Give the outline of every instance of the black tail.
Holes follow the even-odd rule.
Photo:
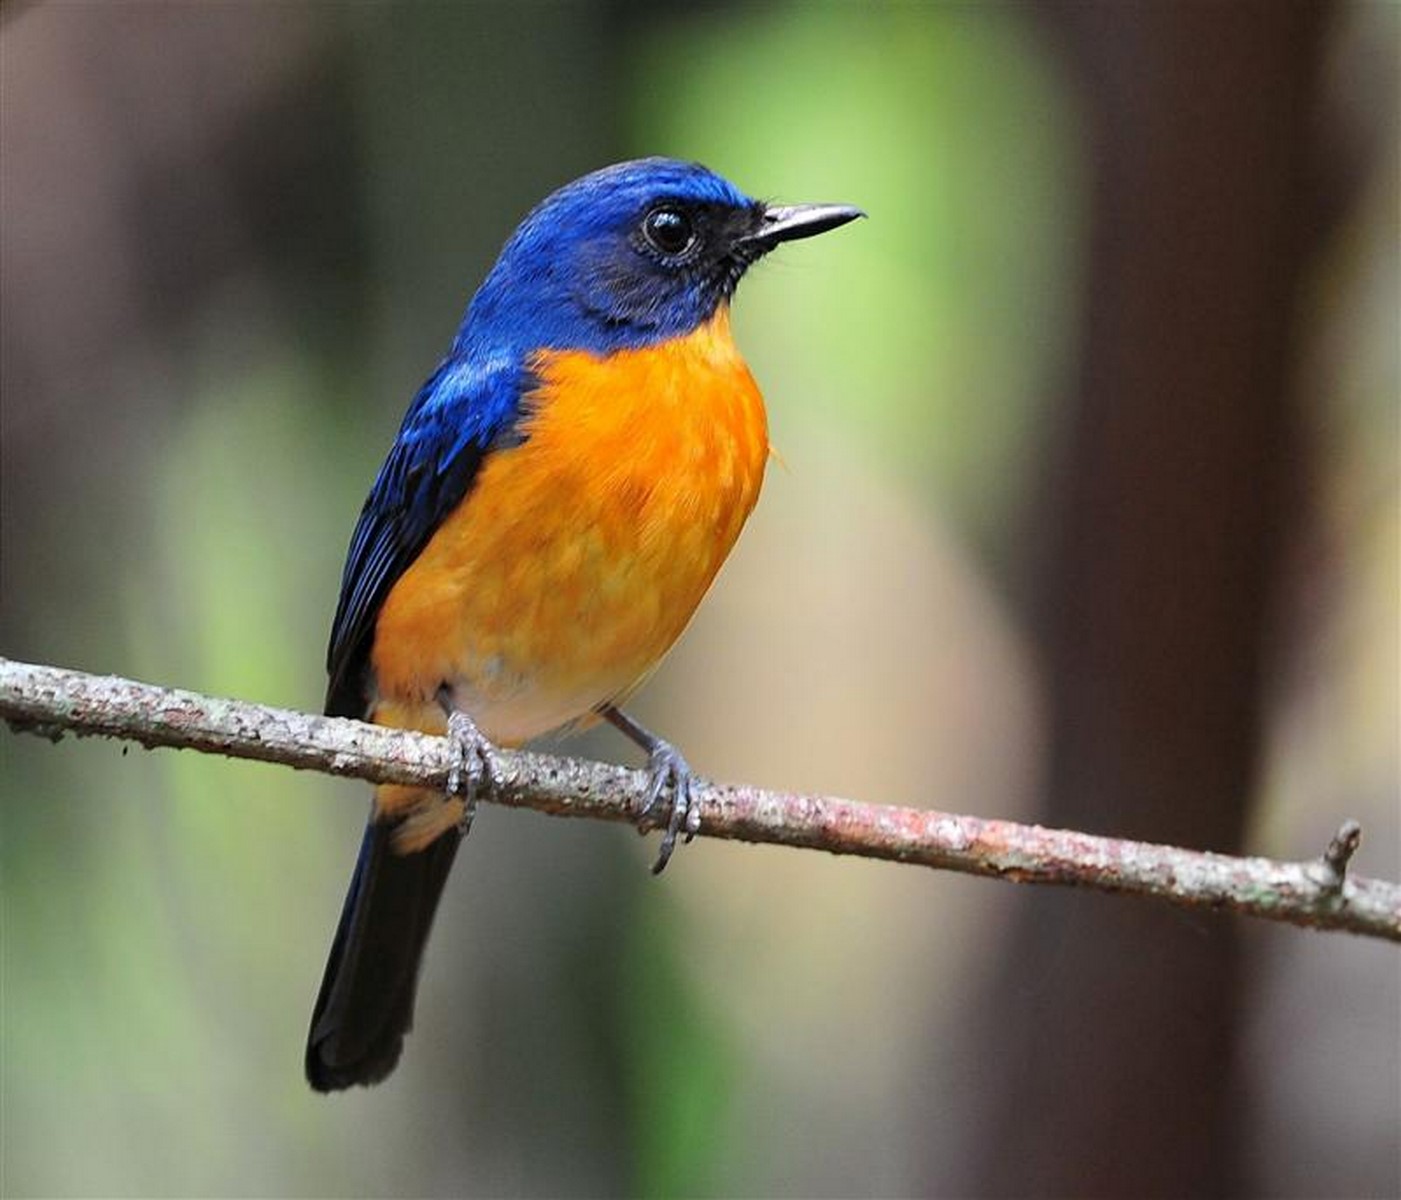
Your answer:
[[[434,914],[461,838],[455,829],[447,831],[420,852],[397,854],[391,846],[393,824],[368,824],[312,1017],[305,1060],[306,1075],[313,1089],[324,1092],[377,1083],[391,1073],[399,1059],[405,1035],[411,1027],[419,966]]]

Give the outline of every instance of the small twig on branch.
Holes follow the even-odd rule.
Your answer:
[[[1330,894],[1340,893],[1346,879],[1346,872],[1351,859],[1361,843],[1362,831],[1360,824],[1352,819],[1346,819],[1326,848],[1315,874],[1321,886]]]
[[[1357,822],[1345,822],[1321,859],[1297,863],[1229,856],[939,812],[866,804],[698,781],[693,796],[700,803],[704,836],[792,846],[904,862],[1029,883],[1072,885],[1152,897],[1185,907],[1225,909],[1283,922],[1401,941],[1401,885],[1347,874],[1347,866],[1361,838]],[[76,672],[0,659],[0,716],[14,729],[58,739],[64,732],[127,739],[152,747],[173,747],[277,763],[372,781],[444,787],[452,762],[447,742],[436,737]],[[554,814],[629,821],[646,794],[645,773],[595,762],[516,751],[501,751],[495,802]]]

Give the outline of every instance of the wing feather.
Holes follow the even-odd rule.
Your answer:
[[[522,398],[530,384],[529,372],[519,360],[501,360],[476,366],[464,356],[446,360],[421,388],[407,412],[394,443],[365,502],[349,546],[327,654],[329,680],[325,710],[331,716],[364,717],[367,705],[367,666],[377,614],[394,583],[407,570],[444,519],[468,495],[484,457],[495,450],[518,443]]]

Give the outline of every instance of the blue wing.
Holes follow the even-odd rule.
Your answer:
[[[328,715],[360,718],[366,715],[368,660],[377,613],[393,585],[419,554],[441,522],[467,496],[485,456],[491,451],[520,442],[521,399],[530,386],[530,373],[516,357],[479,364],[460,357],[447,359],[425,383],[410,406],[392,448],[366,500],[350,544],[327,654],[329,681],[325,710]]]

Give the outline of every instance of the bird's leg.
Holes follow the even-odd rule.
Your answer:
[[[650,779],[647,797],[635,817],[641,832],[653,827],[653,814],[661,801],[663,792],[670,788],[671,798],[664,834],[652,872],[657,875],[665,868],[674,850],[677,837],[684,827],[685,841],[689,843],[700,829],[700,807],[693,802],[691,792],[693,776],[689,765],[677,749],[665,740],[653,734],[613,705],[607,704],[597,710],[601,716],[648,754]]]
[[[463,812],[458,824],[459,835],[464,837],[469,833],[480,793],[492,794],[496,786],[498,774],[494,748],[466,712],[456,707],[449,687],[445,684],[438,689],[436,698],[447,717],[447,736],[453,748],[453,761],[447,781],[448,795],[462,798]]]

